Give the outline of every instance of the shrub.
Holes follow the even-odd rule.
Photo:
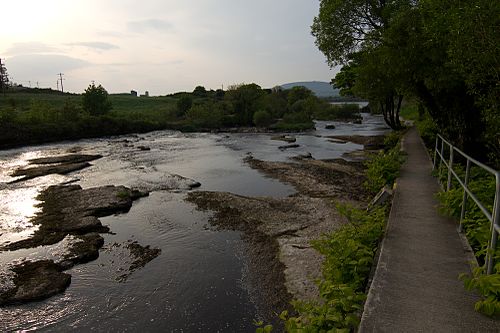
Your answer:
[[[106,90],[100,85],[96,87],[93,82],[85,91],[83,95],[83,99],[82,103],[83,109],[91,115],[102,115],[107,113],[112,109],[112,105],[108,98],[108,94]]]
[[[270,114],[266,111],[261,110],[256,112],[255,112],[253,116],[253,121],[256,126],[261,127],[265,127],[269,126],[272,122],[272,118]]]
[[[365,188],[375,195],[383,186],[387,185],[392,186],[396,178],[398,177],[400,168],[404,160],[404,158],[400,151],[399,143],[398,145],[386,152],[381,152],[376,155],[366,162],[367,169],[366,173],[367,179],[364,184]]]
[[[358,120],[362,119],[360,112],[359,106],[356,104],[343,104],[339,105],[331,105],[322,108],[317,111],[314,115],[315,119],[320,120]]]
[[[187,111],[186,118],[190,124],[197,128],[218,128],[222,125],[223,115],[222,111],[218,108],[214,108],[213,104],[207,103],[202,104],[193,106]]]
[[[297,113],[289,113],[285,114],[283,118],[276,126],[277,129],[285,131],[301,131],[310,129],[314,128],[314,124],[308,115],[304,112],[299,112]]]
[[[185,115],[187,111],[191,108],[192,104],[192,98],[189,96],[182,96],[177,102],[177,116],[179,116],[180,117]]]
[[[436,124],[429,115],[426,114],[422,119],[416,122],[416,126],[423,140],[427,147],[434,147],[437,133],[438,133],[438,129]]]

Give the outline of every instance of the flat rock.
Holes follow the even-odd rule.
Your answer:
[[[314,197],[330,197],[364,201],[368,199],[366,192],[362,184],[365,181],[364,168],[363,164],[359,162],[349,162],[342,159],[330,160],[299,159],[300,163],[294,163],[270,161],[265,161],[248,157],[244,160],[249,164],[249,166],[262,172],[267,175],[293,185],[302,194]]]
[[[279,146],[278,148],[281,150],[296,148],[300,147],[300,145],[298,144],[291,144],[287,145]]]
[[[352,142],[357,144],[364,145],[364,150],[371,150],[380,149],[384,148],[384,142],[385,136],[383,135],[370,136],[352,135],[348,136],[338,135],[332,136],[326,136],[326,138],[345,141]]]
[[[27,161],[31,164],[64,164],[68,163],[69,164],[87,162],[101,158],[102,158],[102,155],[96,154],[97,155],[77,154],[70,154],[66,155],[63,155],[47,157],[31,159]]]
[[[286,135],[279,135],[275,136],[272,136],[271,139],[272,140],[284,141],[290,143],[296,142],[296,138],[292,136]]]
[[[39,225],[38,229],[31,238],[6,245],[5,250],[16,250],[22,248],[29,248],[44,245],[51,245],[60,241],[68,235],[79,235],[91,232],[106,232],[110,229],[102,225],[98,218],[118,213],[128,212],[133,201],[147,194],[121,186],[106,186],[86,189],[82,189],[79,185],[58,185],[48,187],[36,198],[41,201],[42,210],[30,221],[35,225]]]
[[[89,233],[87,234],[75,236],[75,240],[72,244],[67,250],[67,253],[63,256],[63,260],[58,264],[66,270],[70,268],[74,266],[74,265],[86,263],[96,259],[99,257],[99,250],[104,244],[104,238],[97,233]]]
[[[86,168],[92,165],[88,162],[102,157],[102,155],[67,154],[69,155],[62,155],[47,157],[32,159],[28,161],[30,166],[25,168],[20,168],[14,171],[11,175],[13,177],[22,177],[13,181],[14,183],[52,174],[59,174],[63,175]],[[31,166],[36,165],[38,166]]]
[[[329,139],[328,141],[332,143],[341,144],[345,144],[348,142],[343,140],[337,139]]]
[[[0,292],[0,305],[5,305],[9,304],[22,303],[44,299],[63,291],[71,284],[71,275],[62,272],[62,267],[50,260],[30,261],[12,267],[11,270],[15,275],[12,287],[4,291]]]
[[[91,166],[91,164],[87,162],[81,163],[73,163],[53,165],[44,165],[36,167],[21,168],[14,171],[10,176],[15,177],[23,176],[22,178],[14,180],[13,182],[18,182],[27,180],[51,174],[57,174],[64,175]]]

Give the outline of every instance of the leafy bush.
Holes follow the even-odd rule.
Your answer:
[[[314,114],[315,119],[320,120],[361,120],[362,118],[358,104],[342,104],[340,105],[328,105],[328,107],[322,108]]]
[[[260,127],[264,127],[269,126],[272,122],[272,118],[270,114],[266,111],[261,110],[254,113],[253,119],[253,123],[257,126]]]
[[[385,136],[384,141],[384,146],[385,146],[384,150],[387,151],[388,151],[397,146],[403,134],[403,132],[399,131],[391,131]]]
[[[204,103],[206,104],[195,105],[188,110],[186,114],[186,118],[191,124],[197,128],[218,128],[222,125],[223,115],[222,111],[214,106],[213,104]]]
[[[193,102],[191,97],[189,96],[182,96],[177,102],[177,116],[184,116],[186,113],[191,107]]]
[[[101,115],[105,114],[112,109],[112,105],[108,98],[108,94],[106,90],[100,85],[96,87],[93,82],[85,91],[83,95],[83,100],[82,104],[85,111],[92,115]]]
[[[437,125],[436,124],[429,115],[425,115],[422,119],[416,122],[416,126],[420,134],[420,135],[427,147],[433,147],[435,143],[436,138],[438,131]]]
[[[376,155],[366,162],[367,169],[366,173],[367,179],[364,184],[365,188],[372,193],[377,193],[380,189],[386,185],[392,186],[399,173],[400,168],[405,159],[400,151],[399,143],[398,144],[387,152],[380,152]]]

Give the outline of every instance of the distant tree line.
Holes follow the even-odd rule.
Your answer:
[[[395,129],[400,129],[399,114],[403,99],[414,101],[421,106],[420,111],[428,113],[444,135],[467,152],[483,160],[489,158],[491,162],[500,165],[500,83],[500,2],[488,0],[406,0],[384,1],[352,0],[321,0],[319,13],[312,26],[312,33],[320,50],[325,54],[330,66],[343,65],[333,81],[336,87],[341,89],[341,95],[362,97],[370,101],[371,106],[383,113],[388,124]]]
[[[255,83],[230,86],[226,91],[221,90],[209,91],[200,86],[196,87],[192,93],[180,93],[172,95],[177,98],[177,116],[184,119],[187,127],[193,129],[231,127],[264,127],[279,130],[304,130],[313,128],[314,124],[312,120],[321,116],[322,119],[335,119],[338,114],[337,109],[324,100],[317,97],[307,88],[300,86],[287,90],[277,87],[270,89],[263,89]],[[354,110],[350,109],[353,117],[360,113],[358,108]]]
[[[271,89],[263,89],[255,84],[242,84],[229,87],[226,91],[220,90],[207,90],[200,85],[191,92],[184,92],[158,97],[135,97],[128,94],[119,94],[109,95],[104,86],[92,84],[81,94],[63,94],[49,89],[25,88],[10,89],[0,100],[0,148],[26,144],[150,131],[165,129],[188,131],[210,131],[225,128],[258,127],[273,131],[300,131],[314,128],[313,119],[329,120],[333,119],[352,120],[359,121],[359,108],[352,105],[339,107],[333,106],[326,101],[318,98],[309,90],[303,87],[284,90],[279,87]]]

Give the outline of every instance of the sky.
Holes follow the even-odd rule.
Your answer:
[[[319,0],[140,0],[17,0],[2,2],[2,27],[0,31],[0,57],[5,64],[11,80],[26,86],[55,89],[59,73],[64,73],[64,91],[82,92],[93,80],[111,93],[128,92],[136,89],[140,94],[147,90],[152,95],[163,95],[180,91],[192,91],[198,84],[212,90],[238,83],[256,83],[265,88],[296,81],[330,81],[336,71],[329,68],[323,55],[315,46],[310,27],[319,10]]]

